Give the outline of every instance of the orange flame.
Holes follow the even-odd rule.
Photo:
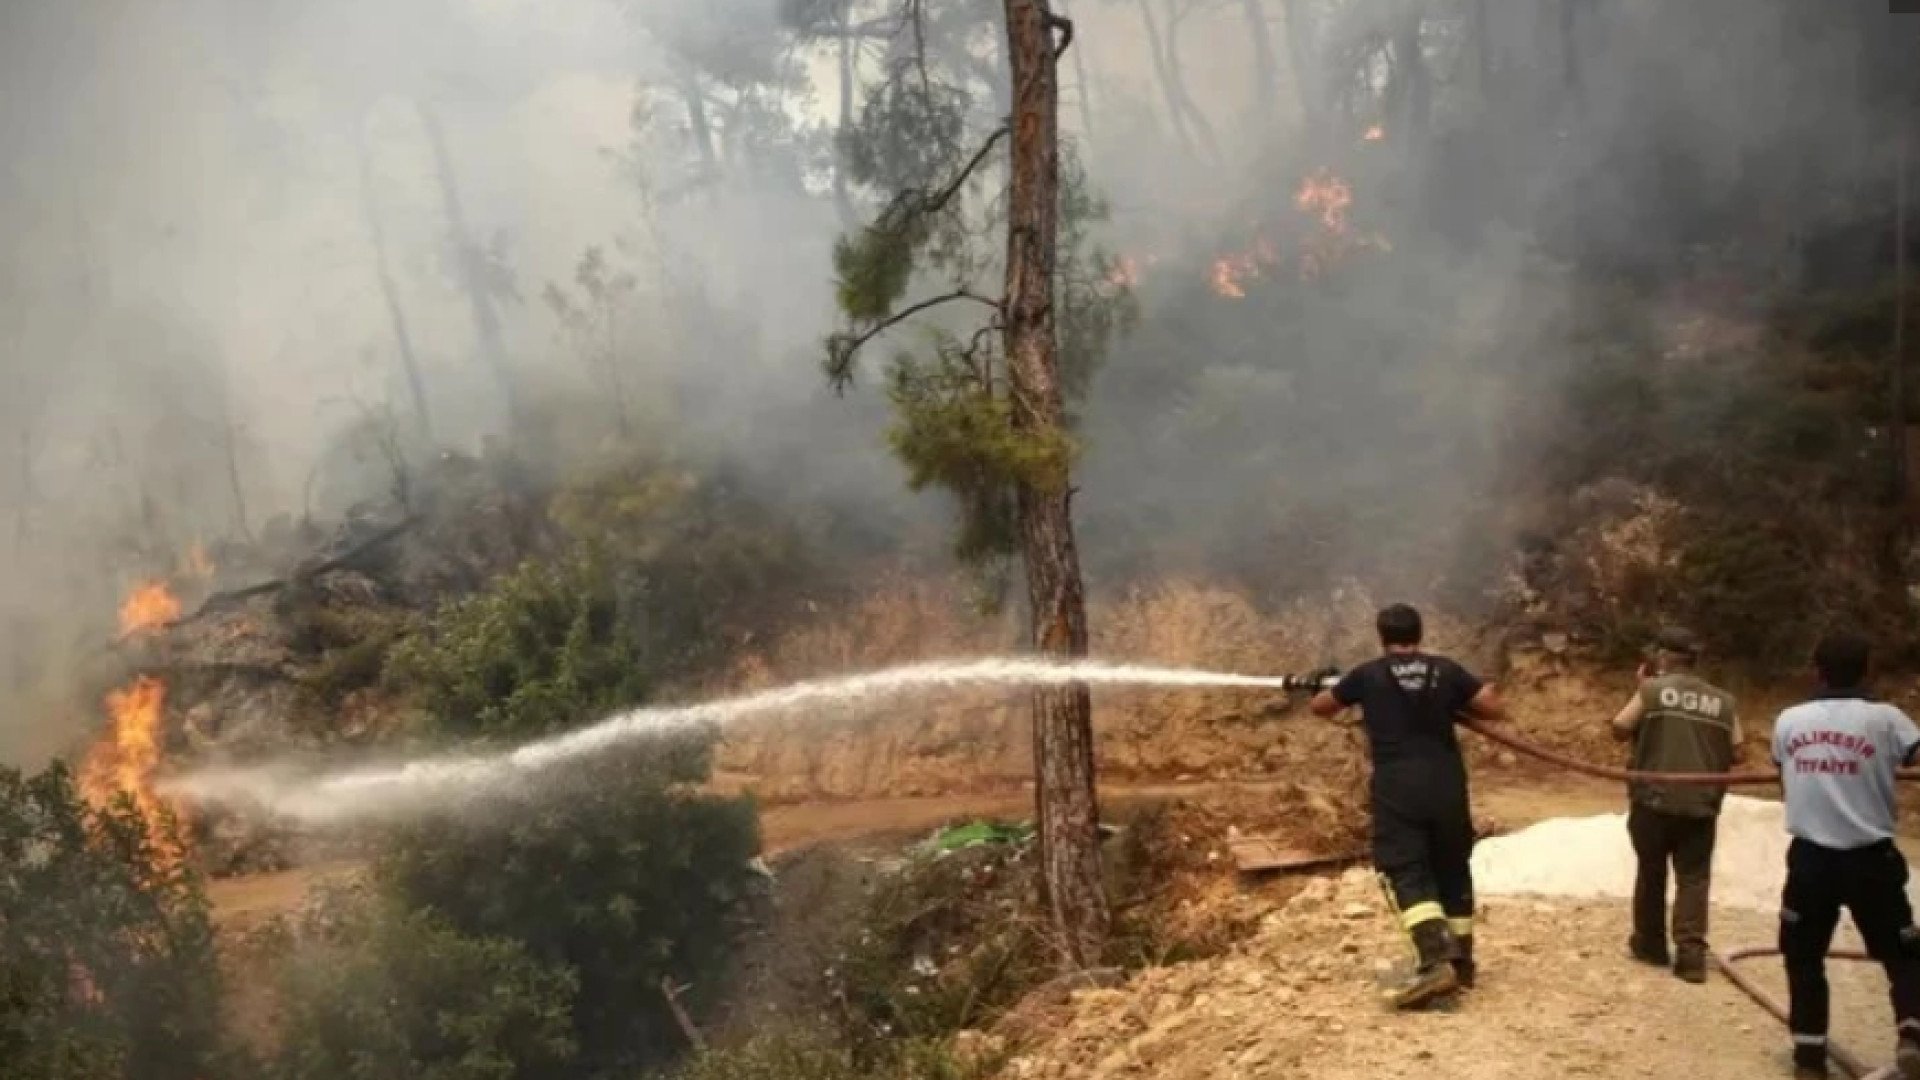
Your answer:
[[[150,582],[135,589],[122,604],[119,613],[121,636],[126,637],[159,629],[178,619],[181,614],[181,605],[165,582]]]
[[[1257,235],[1249,249],[1217,258],[1212,265],[1210,276],[1210,287],[1216,294],[1229,299],[1243,299],[1246,295],[1246,282],[1262,277],[1268,268],[1278,265],[1279,257],[1273,241],[1264,235]]]
[[[1385,131],[1383,126],[1379,124],[1374,124],[1367,128],[1363,137],[1365,141],[1372,142],[1377,142],[1383,140],[1385,136]]]
[[[1222,257],[1213,263],[1210,279],[1211,288],[1217,295],[1231,299],[1243,299],[1246,295],[1243,279],[1252,274],[1253,268],[1244,255]]]
[[[157,677],[142,675],[128,686],[108,692],[104,702],[111,721],[111,732],[93,747],[80,773],[80,788],[88,802],[98,807],[108,805],[122,793],[129,795],[140,814],[151,825],[157,823],[163,806],[152,784],[161,759],[161,732],[167,684]]]
[[[1352,190],[1346,181],[1323,168],[1304,178],[1295,196],[1295,206],[1303,212],[1318,214],[1326,230],[1335,233],[1345,233],[1347,225],[1347,212],[1353,201]]]

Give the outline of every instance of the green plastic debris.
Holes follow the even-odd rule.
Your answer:
[[[950,827],[937,831],[924,845],[926,849],[938,853],[944,853],[991,844],[1023,845],[1031,841],[1034,835],[1034,828],[1029,823],[1011,824],[980,821]]]

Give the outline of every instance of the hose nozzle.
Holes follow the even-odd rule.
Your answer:
[[[1315,691],[1328,690],[1338,683],[1341,673],[1337,667],[1327,666],[1309,673],[1300,675],[1292,674],[1282,676],[1282,684],[1288,691]]]

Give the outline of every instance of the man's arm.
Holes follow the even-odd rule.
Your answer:
[[[1737,710],[1732,717],[1731,744],[1731,760],[1734,765],[1739,766],[1746,764],[1749,756],[1746,750],[1745,739],[1745,733]]]
[[[1468,701],[1467,709],[1477,717],[1489,721],[1504,722],[1507,717],[1504,702],[1495,685],[1491,683],[1483,683]]]
[[[1332,718],[1361,699],[1361,681],[1363,668],[1358,667],[1346,673],[1334,686],[1316,694],[1309,704],[1310,711],[1318,717]]]
[[[1895,749],[1902,764],[1906,766],[1913,766],[1920,757],[1920,730],[1906,713],[1896,707],[1889,706],[1892,712],[1891,733],[1895,742]]]
[[[1625,741],[1631,739],[1636,734],[1644,715],[1644,700],[1637,689],[1628,702],[1615,714],[1610,724],[1612,733],[1616,740]]]

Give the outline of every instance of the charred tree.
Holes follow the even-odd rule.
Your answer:
[[[1190,152],[1197,152],[1198,148],[1194,137],[1187,126],[1187,118],[1170,70],[1166,46],[1150,0],[1137,0],[1147,38],[1150,55],[1157,83],[1160,87],[1174,135],[1183,147]]]
[[[1055,278],[1059,233],[1058,56],[1070,42],[1070,24],[1050,11],[1047,0],[1005,0],[1008,50],[1013,74],[1004,335],[1014,430],[1045,439],[1065,438],[1066,420],[1055,315]],[[1090,691],[1084,684],[1033,693],[1033,732],[1040,848],[1047,896],[1070,963],[1081,969],[1099,964],[1111,919],[1101,877]],[[1070,478],[1064,458],[1052,476],[1017,486],[1020,545],[1026,569],[1033,646],[1044,655],[1064,659],[1085,657],[1088,645],[1084,590],[1072,519]]]
[[[441,125],[431,108],[421,101],[417,106],[430,144],[456,266],[456,276],[469,301],[482,360],[494,376],[501,393],[510,428],[517,431],[522,427],[520,402],[506,352],[500,319],[495,307],[495,277],[485,255],[469,230],[451,157]]]
[[[365,143],[364,132],[356,129],[355,144],[360,174],[360,198],[362,214],[374,255],[376,273],[410,398],[416,426],[423,441],[431,443],[432,425],[423,376],[396,281],[392,275],[384,230],[379,214],[369,151]]]
[[[1279,81],[1276,56],[1263,0],[1240,0],[1253,53],[1254,81],[1249,113],[1253,123],[1257,128],[1270,112],[1272,104],[1278,93]]]
[[[1396,22],[1393,35],[1392,60],[1395,106],[1401,120],[1416,146],[1423,143],[1431,127],[1433,86],[1431,72],[1425,60],[1423,48],[1424,16],[1418,7],[1409,10]]]
[[[1213,126],[1204,113],[1193,100],[1186,87],[1178,40],[1180,22],[1197,8],[1190,3],[1183,8],[1180,0],[1166,0],[1165,61],[1170,87],[1178,107],[1182,109],[1204,152],[1210,157],[1217,158],[1219,154],[1219,142]]]
[[[1303,123],[1311,127],[1319,115],[1320,94],[1317,89],[1316,66],[1314,62],[1313,29],[1307,9],[1307,0],[1283,0],[1289,62],[1294,81]]]

